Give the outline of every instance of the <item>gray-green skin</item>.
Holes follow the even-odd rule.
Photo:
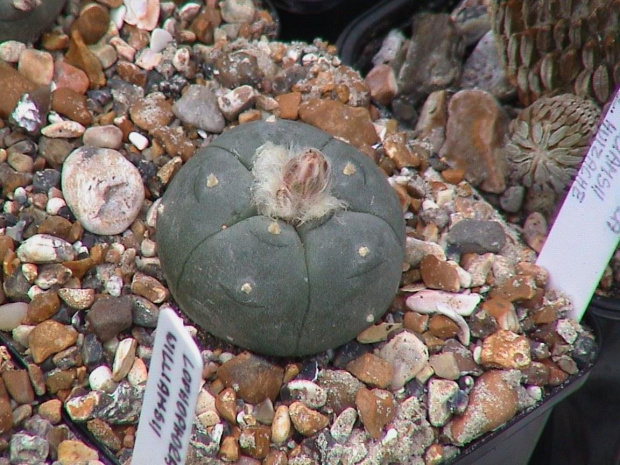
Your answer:
[[[284,120],[246,123],[219,136],[207,147],[197,152],[173,179],[163,197],[157,223],[157,244],[162,267],[173,296],[184,312],[205,330],[218,337],[255,352],[279,356],[303,356],[336,347],[352,339],[384,314],[398,289],[404,255],[405,224],[400,204],[385,176],[369,158],[354,148],[307,124]],[[256,149],[268,141],[278,145],[318,148],[331,163],[331,194],[348,203],[348,208],[297,227],[258,214],[252,202],[251,190],[254,179],[251,170]],[[218,179],[217,185],[207,188],[207,179],[211,173]],[[350,176],[342,172],[349,162],[356,168]],[[280,234],[273,234],[268,228],[278,221]]]
[[[64,6],[66,0],[45,0],[38,6],[29,11],[23,11],[15,8],[13,0],[0,0],[0,42],[8,40],[15,40],[23,42],[33,42],[37,40],[42,33],[51,27]]]

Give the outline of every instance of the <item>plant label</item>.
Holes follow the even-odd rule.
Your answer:
[[[160,311],[144,399],[137,432],[132,463],[154,465],[184,465],[193,422],[195,409],[200,386],[203,366],[200,353],[195,343],[184,327],[182,321],[170,307],[163,307]]]
[[[540,254],[537,260],[537,264],[547,269],[550,275],[550,286],[561,291],[571,299],[574,307],[572,317],[577,320],[581,319],[589,303],[607,264],[618,245],[620,237],[620,91],[615,97],[600,125],[595,138],[570,189]]]

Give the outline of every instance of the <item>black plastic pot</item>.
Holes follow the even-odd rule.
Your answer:
[[[531,460],[549,417],[556,406],[584,386],[600,353],[601,347],[601,331],[598,318],[588,313],[584,321],[593,328],[598,342],[598,350],[591,364],[586,367],[564,384],[553,389],[542,402],[532,409],[524,411],[498,429],[470,443],[452,463],[454,465],[495,465],[501,464],[520,465],[539,465],[546,462]],[[356,69],[364,74],[372,68],[371,59],[379,49],[384,38],[390,30],[397,28],[408,34],[411,26],[411,19],[414,14],[424,11],[437,12],[448,12],[458,3],[452,0],[431,0],[424,2],[417,2],[409,0],[386,0],[360,15],[343,30],[338,39],[337,46],[342,62]],[[594,310],[589,312],[598,314],[607,310],[597,302],[593,301]],[[620,321],[620,304],[615,314]]]

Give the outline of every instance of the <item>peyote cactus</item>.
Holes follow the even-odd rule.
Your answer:
[[[386,178],[369,158],[354,148],[307,124],[283,120],[248,123],[224,133],[193,157],[174,178],[163,197],[157,224],[157,241],[162,267],[173,295],[184,312],[211,334],[245,348],[269,355],[298,356],[319,352],[345,343],[379,318],[387,309],[398,287],[404,252],[404,220],[399,203]]]

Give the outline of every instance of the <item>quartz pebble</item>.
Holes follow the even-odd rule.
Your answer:
[[[13,302],[0,305],[0,330],[5,331],[12,331],[26,320],[28,309],[28,304],[24,302]]]
[[[65,200],[84,228],[96,234],[106,235],[119,233],[125,230],[134,220],[139,212],[145,194],[144,187],[138,170],[117,151],[110,149],[90,147],[83,147],[71,153],[64,163],[62,174],[62,186]]]
[[[384,346],[379,350],[378,355],[389,363],[393,367],[394,373],[390,385],[391,390],[397,390],[404,386],[406,382],[412,379],[421,371],[428,361],[429,357],[428,348],[418,337],[411,333],[405,331],[396,335]]]

